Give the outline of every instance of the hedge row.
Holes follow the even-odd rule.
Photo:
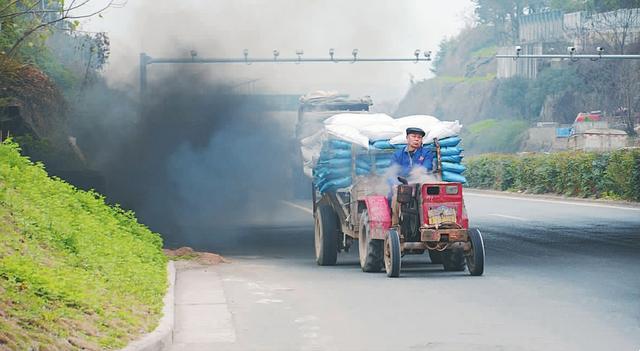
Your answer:
[[[469,187],[499,190],[524,191],[532,193],[551,193],[584,197],[600,197],[636,201],[640,201],[640,149],[627,149],[604,153],[578,152],[564,152],[548,154],[528,154],[524,155],[488,154],[471,157],[465,160],[467,170],[465,174]]]

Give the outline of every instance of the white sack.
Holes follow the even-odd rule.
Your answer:
[[[406,144],[407,142],[406,138],[406,134],[407,133],[403,132],[402,133],[396,136],[391,138],[388,142],[392,145],[402,144]]]
[[[457,135],[460,133],[462,126],[457,120],[453,122],[444,121],[440,123],[436,126],[431,129],[427,134],[424,140],[424,143],[428,143],[432,142],[434,138],[441,139]]]
[[[365,126],[360,129],[361,134],[369,138],[370,141],[387,140],[402,133],[402,129],[397,128],[392,124],[374,124],[372,125]]]
[[[393,125],[393,118],[383,113],[364,114],[360,113],[340,113],[342,114],[337,114],[329,118],[324,121],[325,126],[334,125],[343,125],[350,126],[359,130],[367,126],[382,124]]]
[[[440,123],[439,119],[435,117],[427,115],[413,115],[394,119],[393,124],[402,131],[403,131],[410,127],[415,127],[423,129],[426,133],[434,126]]]
[[[328,134],[333,137],[342,140],[350,142],[354,144],[362,146],[368,149],[369,145],[369,139],[365,136],[360,133],[357,129],[351,126],[347,125],[327,125],[325,128]]]

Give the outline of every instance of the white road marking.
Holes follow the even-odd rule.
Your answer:
[[[506,215],[493,213],[494,214],[489,214],[489,216],[501,217],[504,218],[516,220],[521,221],[527,221],[527,219],[515,216]]]
[[[293,203],[289,201],[281,201],[284,203],[290,206],[301,210],[306,212],[310,214],[313,214],[313,211],[310,209],[306,207]]]
[[[589,207],[604,208],[625,210],[634,211],[640,212],[640,208],[619,206],[603,204],[590,203],[586,203],[571,201],[558,200],[542,199],[538,199],[523,197],[517,197],[502,195],[484,194],[474,193],[469,191],[465,193],[465,196],[472,196],[490,198],[500,198],[514,200],[518,200],[536,202],[546,203],[561,204],[568,204],[578,206]]]

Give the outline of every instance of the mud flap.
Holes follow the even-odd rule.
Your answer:
[[[369,196],[365,197],[365,203],[367,208],[369,220],[369,227],[371,239],[375,239],[384,240],[386,237],[391,225],[391,210],[387,198],[384,196],[376,195],[378,196]]]

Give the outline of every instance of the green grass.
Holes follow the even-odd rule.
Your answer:
[[[484,76],[474,76],[470,77],[458,76],[437,76],[436,79],[443,82],[448,83],[477,83],[490,81],[495,79],[496,75],[491,73]]]
[[[73,350],[84,346],[97,349],[116,349],[125,345],[133,338],[156,327],[159,319],[166,287],[166,259],[162,252],[162,242],[159,236],[138,223],[133,213],[114,207],[107,206],[99,194],[79,190],[61,180],[49,178],[42,165],[35,165],[20,155],[16,144],[5,142],[0,144],[0,231],[2,238],[0,245],[0,350],[4,348],[20,350],[24,349]]]

